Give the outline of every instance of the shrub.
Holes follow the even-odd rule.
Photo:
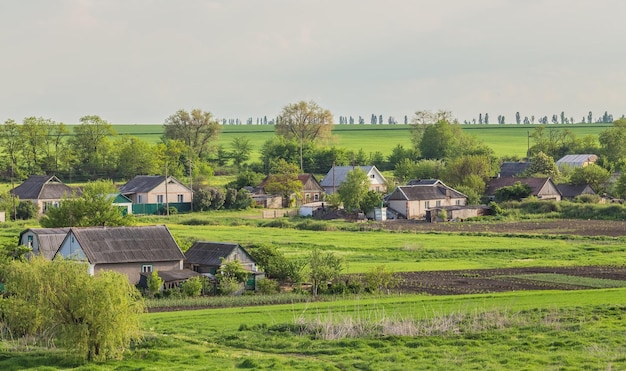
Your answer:
[[[322,231],[332,231],[336,230],[336,227],[327,223],[319,221],[310,220],[306,220],[298,224],[294,227],[297,229],[301,230]]]
[[[242,284],[234,277],[222,277],[219,281],[218,286],[218,290],[221,295],[232,295],[238,293],[242,288]]]
[[[261,224],[262,227],[284,228],[292,228],[293,224],[286,219],[282,218],[277,218],[279,219],[274,219],[267,222]]]
[[[600,201],[600,196],[595,194],[582,194],[584,195],[577,196],[575,199],[576,202],[583,203],[587,203],[598,204]]]
[[[202,292],[203,285],[200,277],[192,277],[180,284],[182,292],[185,296],[192,297],[200,296]]]
[[[269,279],[262,279],[257,282],[257,285],[258,293],[266,295],[269,294],[274,294],[280,292],[280,287],[276,281]]]

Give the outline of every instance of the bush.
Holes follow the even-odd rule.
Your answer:
[[[577,196],[575,199],[576,202],[583,203],[587,203],[598,204],[600,201],[600,196],[595,194],[582,194],[584,195]]]
[[[219,225],[218,221],[195,218],[190,219],[186,220],[180,222],[180,224],[187,225],[195,226],[214,225]]]
[[[218,290],[221,295],[233,295],[239,292],[242,288],[242,284],[234,277],[222,277],[218,284]]]
[[[319,221],[307,220],[297,224],[295,228],[300,230],[323,231],[332,231],[336,230],[336,227],[327,223]]]
[[[257,285],[258,293],[266,295],[270,294],[274,294],[280,292],[280,287],[278,283],[276,281],[269,279],[265,278],[267,279],[262,279],[257,282]]]
[[[203,284],[200,277],[192,277],[180,284],[182,292],[185,296],[192,297],[200,296],[203,288]]]
[[[16,218],[20,220],[26,220],[31,219],[37,217],[38,213],[38,208],[36,204],[30,201],[20,201],[16,208]]]
[[[277,218],[261,224],[262,227],[284,228],[292,228],[293,224],[288,220],[284,218]]]

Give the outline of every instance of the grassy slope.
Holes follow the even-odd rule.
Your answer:
[[[564,292],[525,292],[484,295],[433,297],[411,296],[272,306],[145,314],[146,339],[121,361],[80,366],[80,362],[74,361],[57,352],[18,352],[7,354],[0,350],[0,369],[33,369],[65,369],[77,366],[82,369],[99,370],[103,369],[186,370],[250,368],[263,369],[351,370],[414,369],[622,369],[625,365],[626,338],[622,322],[625,289]],[[491,317],[489,323],[474,323],[475,329],[457,332],[453,321],[442,321],[440,327],[444,335],[395,336],[329,340],[316,339],[308,335],[299,336],[284,329],[298,320],[312,319],[336,322],[348,317],[357,320],[374,321],[384,318],[400,320],[423,320],[431,318],[457,318],[465,314],[477,318],[481,312],[493,313],[497,310],[499,314]],[[514,320],[522,315],[529,319],[517,326],[504,326],[507,320]]]
[[[333,139],[330,143],[355,151],[362,149],[368,154],[379,151],[388,156],[394,147],[399,144],[406,148],[411,146],[409,125],[336,125],[333,131]],[[463,125],[463,129],[481,139],[494,150],[497,156],[525,156],[528,144],[528,136],[538,125],[527,126],[523,125],[494,125],[488,126],[482,125]],[[241,125],[228,125],[223,127],[218,143],[228,148],[233,138],[241,135],[249,139],[254,149],[253,160],[257,159],[263,143],[274,136],[273,126]],[[162,125],[114,125],[115,130],[120,134],[134,135],[152,143],[158,142],[162,134]],[[547,128],[567,129],[573,131],[579,138],[588,135],[596,135],[605,129],[609,125],[598,124],[594,125],[548,125]]]

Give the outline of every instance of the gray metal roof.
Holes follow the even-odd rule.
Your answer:
[[[119,190],[121,194],[125,194],[146,193],[152,190],[165,181],[165,176],[152,176],[140,175],[132,179],[124,185],[120,186]]]
[[[595,162],[598,158],[598,156],[594,154],[572,154],[564,156],[556,162],[557,165],[568,164],[575,166],[581,166],[585,163],[590,162]]]
[[[172,261],[183,260],[184,256],[182,252],[166,226],[157,226],[117,227],[99,227],[71,228],[69,232],[75,236],[89,262],[93,264]]]
[[[359,168],[368,174],[375,169],[377,170],[375,166],[333,166],[319,184],[323,187],[336,187],[346,180],[348,173],[356,168]]]
[[[452,198],[466,198],[467,196],[446,185],[440,181],[433,182],[426,182],[423,184],[410,185],[397,187],[395,191],[389,196],[388,200],[405,200],[409,201],[426,200],[434,200]]]
[[[239,247],[245,252],[245,250],[235,243],[227,243],[213,242],[197,241],[185,252],[185,258],[187,263],[198,264],[213,266],[218,266],[222,264],[221,258],[227,258],[233,251]]]
[[[62,183],[56,176],[50,175],[31,175],[28,179],[18,186],[11,190],[11,194],[16,196],[23,200],[41,200],[50,199],[57,200],[66,197],[71,197],[73,192],[80,193],[80,190],[76,189],[76,190]]]
[[[499,172],[500,177],[512,177],[521,175],[530,167],[531,163],[529,162],[503,162],[500,168],[500,174]]]
[[[23,235],[29,231],[33,232],[36,236],[38,244],[39,254],[49,260],[52,260],[55,254],[68,233],[69,228],[31,228],[20,233],[19,239],[21,243]]]

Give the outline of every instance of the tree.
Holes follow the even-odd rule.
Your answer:
[[[100,180],[91,182],[84,186],[83,193],[80,197],[66,198],[60,202],[59,207],[49,208],[46,213],[40,220],[40,224],[45,228],[99,226],[105,225],[110,226],[122,226],[132,224],[133,220],[131,215],[123,215],[120,209],[112,204],[112,195],[116,193],[116,188],[110,180]]]
[[[163,279],[160,278],[157,270],[154,270],[150,275],[147,280],[147,289],[150,296],[153,297],[160,291],[163,285]]]
[[[147,142],[136,137],[128,137],[124,136],[116,145],[117,151],[117,174],[126,179],[131,179],[138,175],[153,174],[158,174],[160,169],[158,162],[158,158],[156,154],[156,148],[152,146]]]
[[[303,188],[303,183],[298,179],[299,171],[297,166],[288,163],[282,159],[277,161],[273,168],[273,172],[267,177],[264,188],[267,194],[280,194],[283,198],[283,206],[288,205],[293,194],[300,194]]]
[[[23,145],[22,138],[20,134],[20,128],[14,120],[9,119],[2,125],[0,125],[0,144],[9,158],[8,171],[13,176],[18,176],[19,168],[16,166],[19,162],[19,157],[20,149]]]
[[[190,112],[181,109],[166,119],[164,123],[165,132],[164,137],[171,140],[179,140],[183,142],[187,150],[186,152],[190,151],[195,154],[200,158],[207,156],[210,150],[211,141],[215,141],[219,135],[221,130],[219,124],[210,112],[203,111],[199,109],[194,109]]]
[[[47,133],[46,126],[52,121],[41,118],[33,117],[25,118],[20,129],[23,144],[22,149],[26,163],[28,173],[33,174],[41,172],[41,158],[45,148],[45,138]]]
[[[588,184],[599,194],[605,187],[606,183],[610,177],[610,172],[600,166],[594,164],[590,164],[583,167],[578,167],[574,168],[570,176],[570,183],[578,185]]]
[[[203,284],[200,277],[196,276],[188,279],[181,284],[181,289],[184,295],[190,297],[195,297],[200,296],[202,292]]]
[[[80,354],[90,361],[117,358],[129,347],[131,342],[140,338],[140,317],[144,310],[144,304],[137,289],[130,284],[126,276],[112,271],[104,271],[95,276],[89,276],[86,264],[67,260],[47,261],[41,257],[36,257],[27,261],[14,261],[5,267],[6,281],[5,289],[8,296],[3,303],[1,317],[12,333],[49,344],[53,343]]]
[[[529,185],[525,184],[518,181],[511,186],[505,186],[500,188],[495,191],[495,197],[498,202],[505,201],[513,200],[520,201],[521,199],[529,197],[532,193],[532,190]]]
[[[341,273],[342,269],[342,259],[330,252],[326,253],[322,253],[319,249],[315,248],[311,252],[309,259],[310,277],[312,284],[311,290],[313,295],[317,296],[319,287],[320,285],[337,279]]]
[[[622,172],[619,177],[615,185],[615,187],[614,191],[616,196],[623,199],[626,198],[626,172]]]
[[[81,170],[92,174],[93,175],[104,170],[112,148],[108,140],[108,136],[115,134],[111,124],[105,120],[95,115],[85,116],[80,118],[80,124],[74,128],[74,136],[69,139],[71,147],[75,153]]]
[[[398,286],[399,280],[393,276],[393,273],[384,265],[380,265],[370,269],[369,271],[365,273],[364,278],[365,286],[366,290],[372,293],[380,293],[384,292],[389,293],[389,289],[390,290]]]
[[[300,145],[300,170],[304,172],[303,163],[303,146],[304,142],[313,142],[319,139],[324,139],[329,138],[333,127],[333,120],[332,113],[328,110],[322,108],[313,101],[307,102],[301,101],[299,102],[285,106],[277,118],[275,129],[277,134],[288,139],[295,139],[299,141]]]
[[[360,167],[357,167],[347,173],[346,180],[339,185],[337,192],[346,210],[351,211],[355,211],[360,210],[360,206],[368,191],[370,186],[370,181],[367,175]]]
[[[560,175],[560,171],[553,158],[540,151],[536,155],[532,156],[530,161],[530,165],[525,172],[525,176],[536,176],[541,175],[550,177],[556,180]]]
[[[491,150],[479,141],[474,136],[464,133],[459,124],[452,124],[443,120],[431,125],[426,126],[420,139],[419,142],[414,142],[414,146],[418,148],[422,157],[428,159],[449,159],[458,157],[463,155],[478,154],[491,154]],[[416,140],[417,136],[412,138]]]
[[[612,127],[602,131],[599,135],[599,140],[601,147],[602,154],[606,157],[611,164],[616,165],[621,165],[620,162],[626,158],[626,119],[619,119],[614,122]]]
[[[250,154],[252,150],[252,147],[249,139],[241,136],[233,138],[231,142],[231,151],[230,156],[233,160],[234,164],[240,169],[243,163],[247,161],[250,157]]]

